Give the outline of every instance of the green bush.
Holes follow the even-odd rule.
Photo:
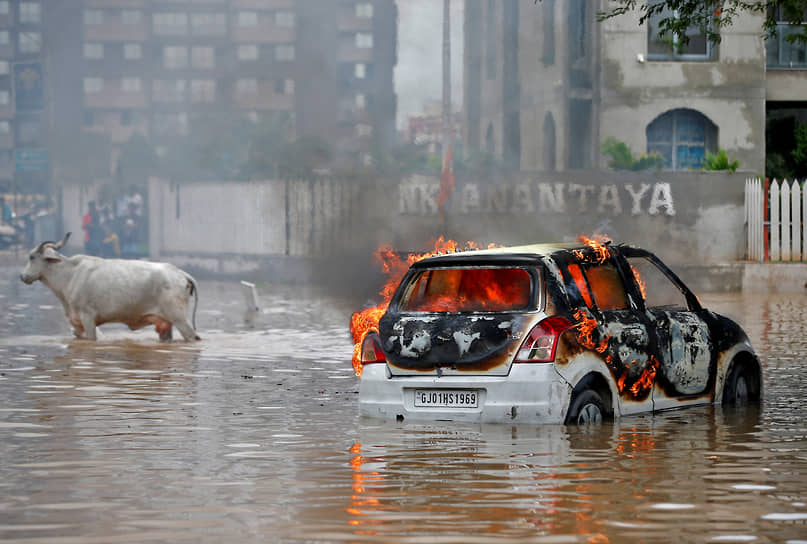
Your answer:
[[[652,152],[648,154],[643,154],[637,159],[634,157],[632,152],[627,144],[612,137],[608,137],[603,142],[601,146],[602,154],[610,158],[609,166],[616,170],[627,170],[636,171],[645,170],[653,168],[659,171],[663,166],[665,161],[662,155],[656,152]]]
[[[726,171],[735,172],[740,165],[739,160],[730,160],[725,149],[720,149],[717,154],[706,152],[703,160],[702,167],[703,170],[712,171]]]

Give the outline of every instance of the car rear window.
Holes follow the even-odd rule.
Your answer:
[[[398,305],[402,311],[446,312],[493,312],[523,310],[531,303],[532,281],[529,272],[523,268],[483,267],[473,268],[447,268],[423,270],[410,280]]]

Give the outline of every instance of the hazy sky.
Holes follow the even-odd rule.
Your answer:
[[[443,6],[442,0],[397,0],[399,15],[398,37],[399,41],[398,60],[394,75],[398,103],[397,124],[399,128],[405,126],[407,115],[420,114],[426,101],[442,101],[442,40]],[[452,101],[456,111],[462,104],[462,56],[463,0],[451,0],[451,57],[452,79]]]

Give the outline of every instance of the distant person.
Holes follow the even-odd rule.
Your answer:
[[[104,237],[101,243],[101,256],[108,258],[119,258],[121,255],[120,243],[118,235],[112,230],[108,224],[103,225]]]
[[[14,219],[14,215],[13,211],[11,207],[6,200],[4,196],[0,196],[0,206],[2,206],[2,224],[8,225],[12,225]]]
[[[139,246],[140,218],[137,214],[136,204],[130,202],[126,214],[119,218],[120,222],[119,230],[122,255],[125,258],[136,258],[139,253]]]
[[[101,230],[100,217],[95,201],[88,202],[88,210],[82,219],[82,228],[85,233],[84,239],[85,251],[87,255],[99,255],[101,247]]]

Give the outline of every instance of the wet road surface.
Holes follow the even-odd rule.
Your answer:
[[[16,277],[18,271],[2,269],[0,277],[0,509],[0,543],[245,542],[571,543],[578,542],[807,542],[807,410],[803,391],[807,380],[807,295],[701,295],[704,304],[743,323],[763,361],[767,397],[761,407],[732,410],[708,407],[626,419],[592,430],[550,426],[493,426],[381,422],[358,417],[358,384],[350,365],[352,347],[346,327],[352,305],[320,288],[259,285],[262,310],[253,329],[243,325],[244,300],[238,283],[202,282],[197,323],[203,342],[160,344],[152,328],[134,333],[115,325],[102,327],[99,342],[73,340],[56,298],[42,285],[24,286]]]

